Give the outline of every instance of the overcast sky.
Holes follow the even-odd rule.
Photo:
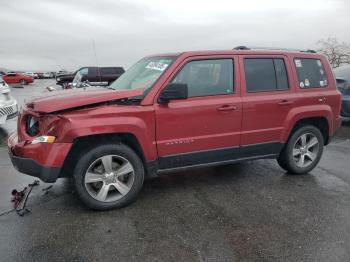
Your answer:
[[[238,45],[289,47],[294,48],[315,48],[315,43],[321,38],[336,37],[341,41],[350,42],[350,0],[344,0],[226,0],[204,1],[178,0],[174,1],[158,0],[127,0],[123,1],[113,0],[59,0],[55,1],[45,0],[0,0],[0,67],[16,70],[58,70],[63,68],[73,70],[83,66],[96,65],[92,44],[94,38],[99,65],[104,66],[123,66],[127,68],[143,56],[155,53],[191,50],[220,49],[229,49]]]

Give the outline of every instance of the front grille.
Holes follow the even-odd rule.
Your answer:
[[[14,108],[13,110],[13,106],[7,106],[9,107],[0,108],[0,117],[3,116],[5,116],[10,115],[15,113]]]

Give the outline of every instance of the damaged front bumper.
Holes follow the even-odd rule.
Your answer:
[[[55,182],[58,178],[64,176],[61,171],[66,157],[71,147],[71,144],[67,143],[39,144],[34,145],[23,142],[18,142],[17,134],[12,134],[8,140],[8,147],[9,155],[14,167],[20,172],[31,176],[36,177],[47,183],[51,183]]]
[[[39,164],[35,161],[31,159],[15,156],[10,152],[9,151],[10,158],[12,163],[16,170],[20,172],[40,179],[45,182],[50,183],[54,183],[60,175],[61,171],[61,168],[49,167],[45,167]]]

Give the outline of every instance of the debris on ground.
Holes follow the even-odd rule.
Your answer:
[[[48,194],[50,190],[53,186],[54,185],[51,185],[47,187],[42,189],[42,190],[44,193],[44,195]]]
[[[19,216],[25,216],[23,215],[30,212],[30,210],[26,208],[26,203],[31,192],[34,186],[38,186],[40,181],[36,180],[34,182],[30,184],[21,191],[17,191],[15,188],[12,192],[12,196],[11,202],[13,202],[14,208]]]

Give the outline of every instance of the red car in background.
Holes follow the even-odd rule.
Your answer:
[[[33,83],[34,80],[33,79],[31,76],[23,75],[25,74],[13,73],[8,73],[2,77],[4,81],[8,84],[15,84],[19,83],[23,85],[26,85],[30,83]]]

